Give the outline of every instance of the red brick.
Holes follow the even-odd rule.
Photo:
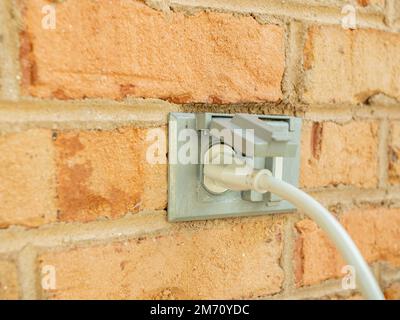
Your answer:
[[[152,142],[146,142],[148,129],[124,128],[107,131],[90,130],[86,131],[64,131],[59,133],[55,142],[56,152],[57,178],[58,184],[57,189],[59,213],[59,219],[65,221],[91,221],[101,216],[110,217],[118,217],[130,212],[135,212],[145,209],[165,209],[167,201],[167,177],[166,154],[162,155],[164,159],[164,164],[150,164],[146,159],[147,148]]]
[[[344,213],[340,220],[353,239],[363,255],[368,262],[384,261],[394,266],[400,266],[400,209],[372,208],[350,210]],[[309,220],[301,220],[296,226],[299,233],[297,241],[296,250],[297,259],[296,271],[297,281],[299,285],[311,285],[330,278],[340,277],[342,267],[346,264],[341,257],[330,241],[325,235],[322,230],[317,227],[315,223]]]
[[[303,123],[301,158],[300,185],[305,188],[312,188],[328,186],[335,186],[340,184],[349,185],[365,188],[371,188],[376,186],[378,181],[377,172],[378,174],[378,124],[373,121],[354,121],[344,124],[340,124],[332,122],[316,122],[307,121]]]
[[[39,129],[32,129],[30,130],[13,133],[5,133],[0,136],[0,227],[6,227],[13,224],[20,224],[28,226],[37,226],[44,223],[55,221],[56,217],[56,209],[55,200],[56,196],[55,187],[55,181],[54,154],[51,131]]]
[[[57,289],[46,293],[50,299],[217,299],[248,298],[267,295],[280,291],[283,279],[283,272],[279,264],[282,248],[282,220],[273,222],[268,216],[263,218],[219,221],[205,226],[189,224],[185,225],[179,230],[172,231],[167,234],[142,238],[125,242],[81,248],[76,248],[65,251],[43,253],[39,258],[41,265],[54,265],[57,276]]]
[[[395,283],[391,285],[385,290],[385,298],[389,300],[400,300],[400,283]]]
[[[27,94],[39,97],[74,98],[91,97],[122,98],[128,95],[135,97],[152,97],[170,100],[178,103],[191,102],[211,102],[215,103],[253,101],[277,101],[282,97],[281,84],[284,68],[284,28],[274,25],[261,25],[251,17],[239,17],[224,13],[198,13],[190,16],[177,12],[166,14],[150,8],[140,1],[111,0],[107,1],[90,0],[68,1],[57,4],[57,26],[55,30],[42,29],[42,6],[49,3],[44,0],[22,0],[24,29],[21,35],[21,63],[23,67],[22,89]]]
[[[20,290],[19,288],[17,270],[16,266],[14,262],[4,260],[0,260],[0,300],[14,300],[19,298],[19,294]]]
[[[145,159],[148,148],[154,141],[146,141],[150,129],[132,128],[122,128],[111,130],[60,130],[56,132],[45,129],[33,129],[0,135],[0,227],[7,227],[11,225],[21,225],[33,227],[56,221],[90,221],[102,217],[116,218],[129,213],[134,213],[143,210],[165,210],[167,203],[167,165],[165,140],[161,142],[161,164],[152,164]],[[165,134],[165,128],[157,128],[159,132]]]
[[[306,70],[305,79],[305,91],[302,99],[309,103],[357,103],[364,102],[373,95],[380,93],[400,100],[400,42],[400,35],[369,29],[346,30],[338,26],[311,26],[308,31],[308,37],[304,52],[304,65]]]
[[[361,6],[366,7],[372,5],[376,5],[382,8],[385,6],[385,0],[357,0],[357,3]]]

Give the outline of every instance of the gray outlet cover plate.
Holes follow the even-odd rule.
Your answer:
[[[260,215],[293,211],[295,207],[285,200],[279,201],[273,205],[269,205],[265,202],[254,202],[243,200],[240,192],[228,191],[219,195],[212,194],[206,190],[202,184],[202,164],[184,164],[177,162],[179,150],[189,147],[198,148],[198,157],[202,157],[207,148],[201,148],[201,134],[207,134],[207,130],[199,130],[199,125],[196,120],[200,118],[194,113],[169,113],[169,147],[168,156],[169,160],[168,175],[168,221],[185,221],[232,217]],[[287,116],[259,115],[259,120],[288,121],[290,130],[294,132],[293,137],[295,143],[299,146],[294,157],[283,158],[283,180],[297,186],[298,182],[300,159],[300,141],[301,119]],[[233,114],[217,114],[207,113],[200,115],[204,126],[213,117],[222,117],[233,118]],[[192,129],[197,131],[197,139],[184,139],[179,134],[182,129]]]

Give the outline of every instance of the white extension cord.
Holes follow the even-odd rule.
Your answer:
[[[254,190],[263,193],[270,192],[290,202],[317,223],[320,228],[326,233],[342,255],[347,264],[354,267],[355,271],[356,281],[358,287],[366,299],[373,300],[384,300],[384,297],[379,286],[368,265],[364,259],[356,245],[343,227],[333,215],[319,203],[310,196],[292,185],[274,177],[269,170],[264,169],[260,170],[256,170],[247,164],[241,159],[235,157],[232,152],[222,145],[214,146],[213,152],[214,156],[207,159],[204,168],[204,178],[207,179],[207,184],[216,190],[234,190],[239,191]],[[227,159],[229,164],[221,164],[221,158],[224,159],[223,163],[227,163]],[[212,164],[216,161],[220,164]]]

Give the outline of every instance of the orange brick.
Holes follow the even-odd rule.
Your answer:
[[[357,3],[361,6],[366,7],[370,5],[375,5],[380,7],[383,8],[385,4],[385,0],[357,0]],[[344,0],[343,2],[345,2]]]
[[[352,294],[349,296],[339,294],[335,295],[332,296],[332,295],[325,297],[323,297],[323,300],[364,300],[363,296],[360,294],[359,294],[355,293],[357,294]]]
[[[305,91],[302,99],[309,103],[355,103],[364,102],[370,97],[378,93],[382,93],[400,100],[400,43],[400,35],[370,29],[346,30],[340,27],[332,26],[314,26],[309,29],[304,52],[304,63],[306,71],[305,78]]]
[[[145,209],[165,209],[167,201],[167,176],[166,153],[159,155],[163,164],[152,164],[147,161],[146,156],[148,148],[154,141],[147,141],[149,129],[126,128],[105,131],[91,130],[82,131],[74,130],[53,132],[45,129],[33,129],[0,135],[0,228],[12,225],[37,226],[58,220],[65,221],[88,221],[103,217],[119,217],[129,212],[133,213]],[[166,132],[163,128],[158,128],[162,134]]]
[[[4,260],[0,260],[0,300],[14,300],[19,298],[19,286],[18,282],[17,269],[15,263],[8,261]]]
[[[368,262],[385,261],[395,266],[400,266],[400,209],[372,208],[366,208],[364,209],[356,209],[345,212],[341,218],[342,223],[353,239],[363,255]],[[327,279],[341,276],[341,269],[346,264],[341,257],[330,241],[325,235],[322,230],[317,227],[315,223],[309,220],[303,220],[296,224],[299,235],[297,240],[296,251],[297,258],[296,273],[297,281],[299,285],[311,285]]]
[[[391,285],[385,290],[385,298],[389,300],[400,300],[400,283],[395,283]]]
[[[145,209],[165,209],[167,201],[167,177],[166,154],[163,155],[164,164],[150,164],[146,159],[147,147],[153,142],[146,142],[148,129],[130,128],[123,128],[110,131],[67,131],[59,133],[55,142],[58,186],[57,187],[58,196],[59,218],[66,221],[91,221],[101,216],[112,217],[118,217],[129,212],[135,212]]]
[[[267,295],[280,291],[283,279],[283,272],[279,264],[282,248],[282,220],[272,220],[268,217],[248,219],[226,220],[204,225],[187,224],[179,230],[172,231],[167,234],[142,238],[125,242],[81,248],[76,248],[65,251],[43,253],[39,258],[41,265],[51,265],[55,267],[57,277],[56,282],[57,286],[56,290],[45,293],[50,299],[183,299],[248,298]]]
[[[396,122],[392,122],[391,127],[391,132],[390,136],[391,136],[389,148],[389,180],[391,184],[400,184],[400,122],[398,121]]]
[[[377,186],[378,146],[378,123],[371,121],[354,121],[344,124],[339,124],[332,122],[314,122],[308,121],[303,123],[301,158],[300,185],[305,188],[311,188],[327,186],[335,186],[340,184],[349,185],[365,188],[371,188]]]
[[[91,0],[67,1],[57,4],[57,26],[55,30],[42,29],[42,6],[49,3],[45,0],[23,0],[23,10],[24,31],[21,35],[21,61],[23,68],[22,86],[25,93],[40,97],[74,98],[93,97],[122,98],[126,96],[162,98],[179,103],[192,102],[211,102],[215,103],[253,101],[277,101],[282,97],[281,84],[284,68],[284,32],[282,27],[271,25],[261,25],[251,17],[239,17],[224,13],[198,13],[190,16],[177,12],[166,14],[150,8],[140,1],[111,0],[107,1]]]
[[[55,191],[55,174],[52,139],[52,135],[50,130],[33,129],[21,132],[4,134],[0,135],[0,227],[5,227],[12,224],[20,224],[30,226],[37,226],[44,223],[56,220]]]

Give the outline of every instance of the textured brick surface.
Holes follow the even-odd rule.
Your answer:
[[[300,185],[306,188],[310,188],[326,186],[335,186],[339,184],[350,185],[366,188],[371,188],[377,186],[378,148],[378,123],[371,121],[354,121],[344,124],[338,124],[331,122],[314,122],[308,121],[303,123],[301,158]]]
[[[150,8],[141,2],[120,0],[102,1],[83,0],[66,2],[57,5],[57,29],[45,31],[41,26],[42,14],[41,9],[46,0],[23,1],[24,30],[21,34],[21,56],[23,68],[23,78],[22,83],[25,93],[41,97],[73,98],[94,97],[122,98],[128,95],[138,97],[156,97],[180,103],[197,101],[205,102],[275,101],[281,99],[281,83],[284,66],[284,45],[283,28],[272,25],[261,25],[251,17],[236,17],[231,14],[213,13],[200,13],[190,16],[172,12],[168,15]]]
[[[392,122],[390,130],[391,134],[390,133],[389,155],[388,154],[389,160],[389,181],[393,184],[400,184],[400,122],[399,121],[395,122]]]
[[[54,299],[190,299],[280,297],[336,299],[361,299],[359,294],[332,293],[332,286],[321,281],[340,277],[344,261],[322,231],[311,220],[301,218],[290,233],[282,215],[172,224],[168,224],[163,215],[147,212],[132,218],[110,221],[138,211],[164,210],[167,205],[167,164],[150,164],[145,157],[153,141],[148,141],[149,126],[159,126],[166,118],[161,109],[219,112],[244,112],[296,114],[310,119],[303,121],[300,186],[331,204],[368,261],[383,263],[375,272],[382,281],[387,299],[399,299],[399,284],[396,275],[400,268],[400,204],[394,190],[400,185],[400,124],[396,99],[400,102],[400,34],[387,32],[381,29],[396,31],[400,25],[400,0],[203,0],[144,1],[140,0],[0,0],[0,83],[0,229],[0,299],[35,297]],[[356,8],[358,29],[346,30],[340,27],[341,8],[348,3]],[[56,267],[56,290],[40,289],[41,268],[44,264]],[[55,7],[56,29],[47,31],[42,23],[45,17],[44,4]],[[149,98],[157,98],[185,105],[160,106],[158,100]],[[162,140],[161,161],[166,161],[166,142]],[[291,273],[293,267],[297,288],[292,288]],[[14,104],[8,100],[19,100],[19,88],[25,99]],[[53,98],[71,101],[51,103]],[[123,102],[113,102],[128,97],[146,99],[127,99]],[[310,290],[301,287],[314,285]]]
[[[100,216],[117,217],[129,212],[136,212],[143,209],[162,209],[166,208],[167,188],[167,176],[166,155],[163,155],[164,164],[151,165],[146,159],[147,146],[151,143],[146,141],[148,129],[137,129],[128,128],[109,131],[68,131],[59,133],[55,141],[58,187],[59,219],[73,221],[86,221],[95,219]]]
[[[385,298],[389,300],[400,300],[400,283],[395,283],[386,288],[385,293]]]
[[[340,27],[332,26],[314,26],[309,28],[307,40],[304,52],[304,66],[306,70],[304,100],[310,103],[353,103],[364,102],[370,97],[378,93],[382,93],[400,100],[400,35],[369,29],[345,30]]]
[[[385,261],[395,266],[400,266],[400,209],[372,208],[367,208],[363,209],[355,209],[344,213],[340,220],[353,239],[365,258],[368,262]],[[330,278],[341,276],[341,269],[346,264],[342,259],[330,241],[325,235],[322,230],[317,227],[315,223],[309,220],[303,220],[297,223],[296,227],[299,234],[296,247],[297,263],[296,268],[296,277],[299,285],[311,285]]]
[[[149,129],[122,128],[113,130],[83,130],[54,131],[43,129],[34,129],[13,133],[0,134],[0,228],[15,224],[35,226],[58,220],[65,221],[88,221],[103,217],[113,218],[146,209],[165,209],[167,202],[167,172],[165,148],[160,150],[161,164],[152,164],[147,161],[146,155],[148,148],[156,140],[148,140]],[[162,129],[158,129],[162,134],[166,132]]]
[[[12,262],[3,260],[0,260],[0,300],[13,299],[19,299],[19,289],[16,265]]]
[[[385,4],[385,0],[357,0],[357,3],[361,6],[365,7],[371,5],[375,5],[383,8]],[[345,2],[347,1],[342,1]]]
[[[55,266],[57,277],[57,289],[46,293],[49,298],[61,299],[76,298],[80,299],[91,298],[124,299],[132,298],[147,299],[193,299],[216,298],[249,298],[274,293],[280,291],[283,279],[283,272],[279,264],[282,247],[282,223],[278,220],[272,223],[270,218],[263,218],[221,221],[209,225],[213,227],[199,227],[188,225],[182,230],[163,235],[100,246],[73,249],[62,252],[49,252],[41,255],[40,260],[42,264]]]
[[[56,213],[55,198],[55,171],[53,157],[52,138],[50,130],[33,129],[27,131],[5,134],[0,135],[0,228],[12,224],[22,224],[32,226],[36,226],[46,222],[54,221]]]

